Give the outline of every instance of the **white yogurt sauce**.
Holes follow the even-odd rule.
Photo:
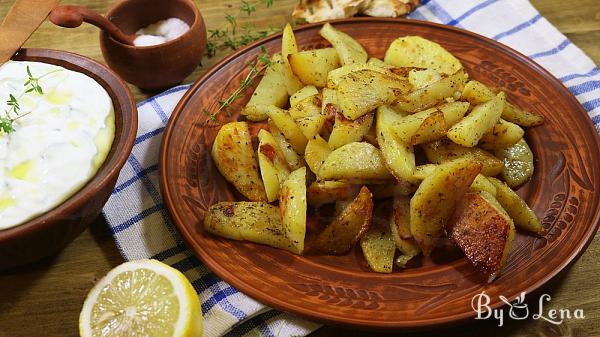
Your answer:
[[[134,41],[134,46],[151,46],[161,44],[175,39],[179,37],[189,30],[190,26],[185,22],[178,18],[170,18],[158,22],[141,29],[136,32],[137,37]]]
[[[80,189],[95,174],[106,158],[114,138],[114,113],[111,99],[106,91],[93,79],[83,74],[45,63],[9,61],[0,67],[0,114],[4,115],[7,106],[6,102],[11,94],[18,98],[21,113],[32,112],[14,122],[15,131],[8,134],[0,132],[0,230],[15,226],[56,207]],[[25,92],[24,84],[27,80],[27,65],[34,77],[40,78],[39,83],[43,90],[43,94]]]

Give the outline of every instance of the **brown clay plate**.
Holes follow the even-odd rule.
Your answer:
[[[204,126],[207,116],[201,110],[214,111],[219,99],[227,96],[235,89],[247,70],[245,63],[254,59],[263,45],[270,53],[280,51],[281,35],[276,35],[249,46],[226,58],[195,83],[176,108],[165,133],[161,154],[161,182],[165,201],[175,223],[189,245],[207,266],[220,277],[244,293],[272,307],[326,323],[378,329],[414,329],[447,325],[472,318],[475,314],[471,306],[472,297],[484,290],[492,299],[491,307],[501,306],[500,295],[513,299],[522,291],[529,293],[537,289],[577,259],[592,240],[599,223],[600,190],[595,188],[600,180],[600,149],[598,137],[585,110],[559,81],[544,69],[518,52],[484,37],[459,29],[426,22],[391,19],[357,18],[333,22],[335,27],[350,34],[364,46],[370,55],[382,58],[390,43],[401,35],[420,35],[441,44],[460,59],[472,78],[503,89],[513,103],[546,116],[546,124],[526,131],[526,136],[536,158],[535,176],[519,191],[541,220],[546,231],[541,238],[518,233],[508,262],[500,277],[492,284],[485,284],[463,257],[442,261],[424,261],[421,266],[384,275],[370,272],[358,248],[345,256],[300,256],[265,246],[222,239],[204,232],[201,227],[204,212],[211,205],[219,201],[240,199],[234,188],[222,178],[212,162],[210,148],[218,129]],[[295,31],[300,49],[323,47],[328,44],[317,34],[321,24],[302,26]],[[249,89],[246,99],[240,99],[232,111],[239,111],[251,93]],[[227,121],[241,119],[237,112],[223,119]]]

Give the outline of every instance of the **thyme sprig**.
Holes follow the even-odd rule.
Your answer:
[[[253,24],[247,23],[240,26],[238,23],[238,17],[226,12],[225,17],[227,24],[226,28],[208,29],[209,36],[206,51],[208,57],[214,56],[218,50],[235,50],[250,43],[260,39],[280,30],[275,28],[259,29]],[[273,4],[273,0],[261,0],[258,2],[253,2],[245,0],[241,0],[239,11],[249,16],[257,11],[257,6],[259,2],[263,3],[266,8],[270,8]]]
[[[21,107],[18,100],[28,93],[36,93],[42,95],[44,91],[39,82],[43,78],[55,72],[61,71],[61,69],[57,69],[49,72],[39,77],[33,75],[29,66],[27,65],[26,70],[28,77],[24,84],[25,90],[17,98],[13,94],[9,94],[9,98],[6,102],[7,107],[4,111],[4,115],[0,117],[0,132],[7,134],[15,131],[14,122],[23,117],[29,115],[32,111],[24,112],[26,113],[21,112]]]
[[[239,85],[234,92],[230,94],[227,98],[218,101],[218,107],[216,111],[212,113],[206,110],[203,111],[210,116],[207,121],[219,123],[217,116],[225,110],[229,113],[228,108],[238,99],[243,96],[245,90],[253,86],[255,79],[266,69],[271,66],[270,56],[265,47],[261,45],[261,52],[254,61],[247,62],[248,72],[244,78],[240,80]]]

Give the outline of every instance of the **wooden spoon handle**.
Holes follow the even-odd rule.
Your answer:
[[[49,20],[56,25],[67,28],[75,28],[80,26],[84,22],[89,23],[109,33],[113,38],[122,43],[126,44],[133,45],[133,36],[124,34],[121,30],[105,17],[83,6],[69,5],[62,5],[54,8],[49,16]]]
[[[31,35],[47,17],[49,12],[58,4],[58,0],[17,0],[10,9],[0,27],[0,65],[9,60],[19,49]]]

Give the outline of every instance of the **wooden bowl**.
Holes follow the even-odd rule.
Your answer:
[[[204,54],[207,40],[205,23],[195,4],[188,0],[131,0],[120,2],[110,9],[106,16],[126,34],[133,34],[139,29],[164,19],[175,17],[184,21],[190,26],[190,30],[178,38],[160,45],[143,47],[136,47],[118,42],[104,32],[100,32],[100,42],[102,53],[107,64],[125,80],[143,89],[153,91],[170,87],[178,84],[198,66]]]
[[[210,270],[237,289],[266,305],[325,323],[375,329],[412,330],[445,326],[471,320],[476,314],[471,306],[472,297],[484,291],[491,297],[490,307],[495,308],[504,305],[498,296],[503,295],[512,300],[523,291],[530,293],[537,290],[578,258],[587,247],[598,229],[600,212],[600,140],[587,113],[571,93],[550,73],[525,56],[495,41],[464,30],[428,22],[393,19],[355,18],[331,22],[334,26],[357,39],[372,56],[382,58],[390,43],[399,36],[419,35],[440,43],[460,59],[472,78],[502,89],[516,105],[541,114],[547,119],[544,125],[526,130],[526,137],[536,157],[534,177],[518,191],[542,221],[544,232],[539,238],[519,231],[508,261],[499,278],[487,285],[468,261],[460,255],[436,260],[422,259],[419,265],[389,274],[378,274],[369,270],[359,247],[344,256],[301,256],[262,245],[224,239],[205,232],[201,225],[208,206],[220,201],[240,199],[234,188],[223,179],[212,161],[210,149],[219,128],[206,125],[208,114],[198,112],[205,108],[210,112],[215,111],[221,99],[231,94],[248,71],[247,62],[254,60],[263,46],[271,53],[281,51],[281,34],[272,36],[242,49],[216,65],[187,92],[173,112],[163,138],[160,165],[160,181],[165,202],[178,229],[189,246]],[[322,24],[310,24],[294,30],[300,49],[319,48],[329,44],[317,34]],[[223,122],[243,119],[238,113],[252,93],[251,89],[231,107],[232,115],[222,114]]]
[[[102,208],[109,197],[116,183],[120,171],[132,150],[137,131],[137,111],[135,101],[126,84],[113,72],[106,67],[88,58],[67,52],[43,49],[22,49],[12,59],[18,61],[34,61],[57,65],[89,76],[99,83],[108,93],[113,103],[115,115],[115,136],[112,147],[104,163],[93,178],[79,191],[59,206],[21,225],[0,231],[0,270],[15,266],[32,262],[60,251],[86,228],[100,213]]]

